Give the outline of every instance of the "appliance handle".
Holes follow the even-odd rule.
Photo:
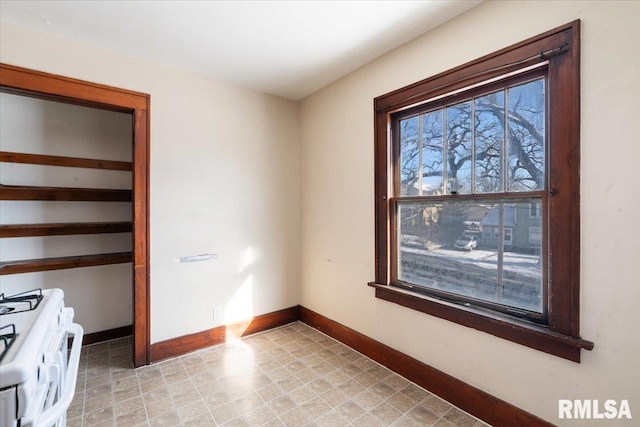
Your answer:
[[[60,397],[56,403],[50,408],[40,414],[34,424],[37,427],[49,427],[54,425],[67,411],[73,399],[75,390],[82,344],[84,332],[82,327],[74,322],[67,326],[67,333],[72,334],[74,337],[70,355],[65,375],[64,388]]]

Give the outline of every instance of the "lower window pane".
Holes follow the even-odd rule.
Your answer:
[[[543,260],[541,256],[541,238],[544,234],[540,216],[531,215],[531,205],[540,205],[540,198],[523,198],[516,202],[476,201],[398,202],[398,246],[397,275],[398,280],[427,289],[443,292],[463,301],[477,300],[538,313],[542,313],[543,286],[542,282]]]

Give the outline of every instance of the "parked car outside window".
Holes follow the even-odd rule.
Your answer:
[[[455,243],[455,248],[462,249],[470,251],[476,248],[477,246],[477,240],[474,236],[470,236],[462,235]]]

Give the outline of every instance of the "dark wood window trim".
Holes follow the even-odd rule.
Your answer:
[[[492,334],[523,345],[576,362],[580,362],[580,349],[592,350],[594,344],[580,338],[579,325],[580,222],[579,217],[579,76],[579,47],[580,21],[575,21],[427,79],[379,97],[374,101],[375,125],[375,281],[369,284],[375,288],[376,297]],[[547,325],[541,325],[488,310],[460,305],[401,288],[393,281],[392,238],[392,225],[394,221],[394,191],[390,173],[392,173],[391,126],[393,116],[438,97],[536,66],[547,67],[548,87],[551,98],[548,115],[553,118],[549,124],[548,135],[551,147],[543,197],[548,197],[548,255],[548,314]]]

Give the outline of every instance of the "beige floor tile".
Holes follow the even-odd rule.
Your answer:
[[[230,421],[223,426],[227,427],[252,427],[249,423],[244,417],[240,416]]]
[[[434,425],[434,427],[456,427],[456,425],[448,421],[443,418],[439,419]]]
[[[215,425],[215,422],[209,412],[202,414],[196,418],[184,422],[183,425],[186,427],[210,427]]]
[[[323,400],[331,406],[335,407],[339,406],[348,400],[349,400],[349,396],[337,388],[332,388],[320,396]]]
[[[220,425],[224,424],[242,415],[242,409],[237,406],[235,402],[228,402],[228,403],[218,406],[212,413],[214,420]]]
[[[140,408],[144,408],[144,402],[142,396],[137,396],[130,399],[123,401],[119,402],[115,402],[114,407],[114,412],[116,417],[124,414],[132,412],[132,411]]]
[[[421,402],[421,405],[430,411],[437,415],[441,417],[448,413],[453,407],[450,404],[434,395],[430,395]]]
[[[325,401],[320,398],[317,398],[305,403],[301,406],[304,411],[312,418],[310,419],[315,419],[328,412],[332,409]]]
[[[354,379],[350,379],[338,385],[337,388],[344,393],[349,396],[354,396],[365,390],[367,388]]]
[[[82,402],[78,404],[72,404],[69,408],[67,412],[67,418],[73,418],[80,417],[83,415],[84,411],[84,402]]]
[[[181,425],[181,422],[176,412],[172,411],[163,415],[153,418],[149,420],[149,425],[152,427],[162,427],[169,426],[173,427]]]
[[[80,417],[76,417],[70,418],[67,419],[67,427],[82,427],[82,424],[83,420],[81,415]]]
[[[163,388],[167,385],[163,377],[156,377],[142,381],[136,378],[138,380],[140,388],[142,393],[146,393],[150,391],[158,389]]]
[[[379,382],[371,387],[371,391],[381,398],[386,399],[390,397],[394,394],[395,394],[395,390],[386,384],[385,380]]]
[[[130,388],[134,387],[138,387],[139,383],[137,377],[133,376],[128,376],[130,377],[125,377],[120,379],[114,380],[112,380],[112,387],[114,391],[116,391]]]
[[[315,392],[317,394],[322,394],[334,387],[333,386],[323,379],[321,378],[320,378],[308,384],[309,388]]]
[[[285,394],[284,390],[283,390],[276,384],[271,384],[257,391],[259,395],[265,402],[270,402],[279,397]]]
[[[474,418],[456,408],[451,408],[451,410],[444,415],[443,418],[444,419],[457,427],[473,427],[477,420]]]
[[[85,392],[85,398],[88,399],[92,399],[106,394],[110,394],[112,390],[112,385],[109,383],[105,383],[96,387],[90,388],[88,388]]]
[[[86,389],[92,389],[96,388],[100,386],[109,386],[112,380],[110,372],[107,371],[105,374],[98,375],[91,377],[87,377],[84,387]]]
[[[141,407],[130,412],[116,416],[116,426],[131,426],[136,425],[147,422],[147,415],[146,411],[144,407]]]
[[[141,392],[140,387],[133,387],[126,389],[118,390],[113,393],[114,397],[114,400],[117,402],[127,400],[131,398],[135,397],[141,394]]]
[[[191,421],[196,419],[204,414],[208,414],[209,410],[206,404],[201,400],[179,407],[178,406],[177,411],[179,416],[182,422]]]
[[[416,385],[411,383],[404,388],[400,392],[416,403],[417,403],[430,396],[431,394],[422,389]]]
[[[279,417],[286,427],[295,427],[304,426],[310,422],[311,418],[309,414],[300,407],[294,409]]]
[[[269,405],[277,416],[283,415],[288,412],[295,408],[296,406],[295,402],[289,397],[285,395],[271,401]]]
[[[153,368],[145,369],[143,370],[138,372],[138,378],[141,383],[147,381],[158,378],[161,378],[162,376],[160,369],[157,367]]]
[[[363,416],[354,421],[351,425],[355,427],[385,427],[385,425],[376,417],[369,413],[365,413]]]
[[[343,418],[336,412],[332,410],[327,412],[313,421],[310,427],[343,427],[347,425],[347,421]]]
[[[424,427],[421,424],[415,421],[406,415],[405,415],[396,420],[392,425],[392,427]]]
[[[87,413],[83,417],[83,426],[95,426],[105,422],[113,420],[113,407],[107,407],[105,408],[101,408],[97,410]]]
[[[424,426],[429,426],[434,424],[440,418],[420,404],[419,404],[409,411],[407,415],[415,421],[419,423]]]
[[[351,398],[353,399],[351,400],[367,412],[372,409],[381,403],[383,399],[368,389]]]
[[[171,400],[171,395],[166,387],[156,389],[142,394],[144,400],[146,404],[153,403],[151,402],[158,401],[167,400]]]
[[[276,414],[270,407],[265,404],[261,406],[250,411],[244,415],[244,419],[252,426],[256,426],[263,425],[267,423],[276,418]]]
[[[297,405],[301,405],[315,398],[317,395],[312,389],[305,385],[302,386],[295,389],[288,393],[289,398],[294,401]]]
[[[402,416],[403,413],[398,410],[390,404],[386,402],[381,403],[369,412],[373,415],[386,425],[390,425]]]
[[[416,402],[404,393],[402,392],[398,392],[387,399],[388,404],[389,403],[401,412],[406,412],[416,405]]]
[[[462,411],[342,344],[301,323],[297,323],[135,370],[131,368],[131,338],[84,347],[81,357],[75,396],[68,413],[68,426],[73,427],[116,426],[139,427],[164,426],[256,426],[279,427],[325,426],[462,427],[490,427]]]
[[[219,391],[219,392],[203,394],[202,396],[205,403],[209,409],[213,411],[217,407],[230,402],[231,400],[229,396],[223,391]]]
[[[113,396],[110,392],[106,394],[102,395],[90,399],[86,399],[84,403],[84,413],[92,412],[99,409],[110,407],[112,407],[114,403]]]
[[[175,409],[172,399],[167,399],[163,400],[156,400],[147,403],[145,399],[145,407],[149,418],[154,418],[174,411]]]
[[[336,408],[337,413],[341,415],[343,418],[349,422],[352,422],[363,415],[366,412],[361,407],[352,401],[347,401],[341,405]]]

